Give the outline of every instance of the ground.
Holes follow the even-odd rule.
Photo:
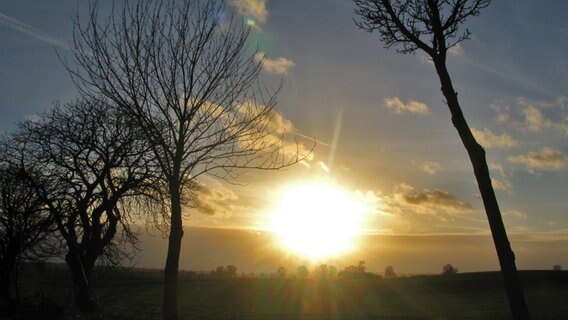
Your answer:
[[[179,290],[179,311],[182,319],[304,319],[308,320],[331,319],[511,319],[500,274],[495,272],[436,276],[421,276],[398,278],[374,278],[341,280],[293,279],[274,279],[188,280],[186,274],[182,274]],[[162,284],[159,272],[118,270],[99,275],[94,291],[103,315],[109,319],[160,319],[161,311]],[[568,271],[523,271],[521,276],[526,292],[529,307],[534,319],[568,319]],[[46,272],[42,277],[28,277],[22,281],[21,294],[51,301],[68,309],[61,314],[69,318],[68,305],[71,297],[68,280],[64,274]]]

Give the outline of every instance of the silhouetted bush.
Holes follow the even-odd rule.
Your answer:
[[[451,264],[447,264],[443,266],[441,274],[444,275],[453,275],[458,273],[458,269],[451,265]]]
[[[384,277],[396,277],[396,274],[393,267],[394,266],[388,266],[386,267],[384,273]]]

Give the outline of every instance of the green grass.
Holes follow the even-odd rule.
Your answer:
[[[462,274],[451,276],[427,276],[387,279],[335,280],[331,281],[309,280],[273,280],[251,279],[182,281],[179,285],[179,312],[183,319],[329,319],[510,319],[510,314],[500,274],[495,272]],[[114,319],[159,319],[161,312],[162,284],[158,276],[118,275],[99,279],[95,292],[104,314]],[[568,319],[568,272],[527,271],[521,273],[529,307],[534,319]],[[50,285],[43,283],[44,289]]]

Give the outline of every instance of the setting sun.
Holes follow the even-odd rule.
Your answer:
[[[315,182],[291,186],[283,191],[278,204],[271,217],[270,228],[278,237],[282,246],[292,252],[313,260],[328,258],[354,249],[354,236],[361,231],[364,214],[370,211],[370,207],[363,201],[353,196],[347,191],[335,185],[321,182]]]

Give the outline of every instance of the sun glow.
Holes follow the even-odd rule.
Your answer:
[[[329,183],[317,182],[290,186],[283,191],[278,204],[271,216],[270,228],[278,237],[282,246],[292,252],[314,260],[329,258],[354,249],[354,238],[362,229],[365,214],[371,210],[370,206],[340,187]]]

